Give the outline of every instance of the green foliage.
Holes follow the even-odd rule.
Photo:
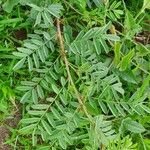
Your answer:
[[[116,139],[117,140],[113,142],[115,143],[111,143],[108,147],[108,150],[117,150],[115,149],[120,150],[137,150],[137,144],[133,144],[131,137],[130,139],[129,136],[127,136],[122,139],[119,137]]]
[[[9,64],[10,68],[9,72],[13,78],[15,90],[8,86],[4,81],[0,81],[0,89],[2,93],[1,99],[5,102],[4,99],[11,98],[15,95],[23,106],[23,114],[17,129],[12,132],[13,137],[7,142],[15,147],[23,146],[29,149],[53,149],[78,149],[89,150],[106,149],[111,150],[140,149],[146,149],[149,145],[148,136],[149,136],[147,119],[141,121],[145,116],[149,116],[150,112],[149,103],[150,97],[149,93],[150,89],[149,84],[150,80],[149,53],[149,48],[148,44],[143,45],[134,40],[135,36],[143,29],[141,22],[145,19],[141,15],[143,9],[142,7],[140,13],[135,16],[131,9],[126,7],[127,3],[119,0],[113,1],[82,0],[74,1],[58,0],[28,1],[20,0],[10,1],[8,0],[3,3],[3,10],[9,13],[17,8],[21,9],[26,7],[25,16],[21,14],[15,18],[3,19],[0,23],[4,31],[5,25],[13,23],[15,27],[20,22],[25,21],[29,23],[28,30],[28,37],[23,41],[17,41],[20,45],[15,47],[16,50],[11,51],[11,58],[14,60]],[[141,139],[140,144],[133,138],[137,134]],[[0,106],[2,112],[8,106]],[[149,8],[147,4],[145,8],[146,0],[143,4],[144,9]],[[3,60],[0,67],[6,62]],[[19,76],[17,82],[15,76]],[[139,17],[141,21],[137,21]],[[5,72],[3,68],[2,74]]]
[[[150,1],[148,0],[144,0],[143,5],[143,9],[150,9]]]

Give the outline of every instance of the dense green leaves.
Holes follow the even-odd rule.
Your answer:
[[[143,9],[147,9],[145,8],[150,9],[150,1],[148,0],[144,0],[143,5]]]
[[[127,54],[127,55],[123,57],[120,63],[120,70],[123,71],[127,69],[128,69],[128,66],[129,68],[132,60],[133,55],[134,57],[134,50],[133,50],[131,51]]]
[[[22,5],[27,9],[24,14],[25,16],[21,24],[17,29],[24,28],[24,24],[28,23],[27,30],[28,34],[27,39],[22,41],[12,38],[6,38],[4,41],[6,47],[13,44],[17,47],[9,57],[13,58],[12,64],[10,65],[8,77],[14,76],[15,80],[11,80],[11,88],[7,89],[0,81],[0,108],[3,112],[6,107],[1,103],[1,99],[15,98],[8,92],[12,87],[16,94],[16,99],[20,101],[23,105],[23,116],[19,124],[18,128],[19,137],[10,141],[15,141],[15,147],[20,144],[26,147],[26,143],[18,141],[18,139],[29,139],[29,149],[41,149],[45,150],[50,149],[54,150],[59,149],[81,149],[90,150],[105,149],[112,150],[133,149],[138,150],[136,145],[142,139],[142,145],[144,145],[143,139],[150,135],[144,131],[149,129],[148,121],[144,118],[150,114],[149,101],[150,81],[149,48],[149,40],[139,43],[138,39],[145,39],[144,35],[140,35],[148,32],[139,33],[144,26],[141,22],[144,16],[140,15],[145,9],[149,9],[148,0],[140,5],[141,9],[138,14],[134,14],[132,9],[127,5],[131,2],[125,2],[120,0],[110,1],[87,0],[67,1],[52,0],[12,1],[7,0],[3,5],[3,9],[8,12],[15,10],[14,15],[22,9]],[[1,70],[5,63],[4,59],[0,64],[0,72],[4,72],[5,69]],[[0,22],[0,27],[5,25],[5,20]],[[21,11],[17,16],[23,16]],[[5,18],[15,17],[10,15]],[[13,20],[6,20],[7,23]],[[13,26],[18,25],[15,22]],[[133,141],[134,135],[137,135]],[[5,54],[4,57],[9,56]]]
[[[14,6],[18,4],[20,0],[7,0],[3,5],[3,9],[9,13],[11,12]]]

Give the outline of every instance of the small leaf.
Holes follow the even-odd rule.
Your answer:
[[[39,60],[38,56],[34,53],[33,54],[33,58],[35,65],[36,68],[39,68]]]
[[[41,80],[40,84],[44,89],[49,90],[50,89],[48,84],[44,79],[42,80]]]
[[[31,118],[21,119],[20,123],[21,122],[23,124],[29,124],[37,122],[41,119],[39,118],[37,118],[33,117],[35,118]]]
[[[64,111],[64,107],[57,101],[55,101],[55,103],[58,109],[63,113]]]
[[[94,38],[93,42],[96,52],[98,55],[101,53],[101,46],[99,40],[95,39]]]
[[[124,109],[125,110],[131,114],[132,114],[132,112],[128,104],[124,102],[122,102],[121,105]]]
[[[27,91],[29,92],[26,92],[23,96],[20,101],[22,103],[28,102],[31,95],[31,91]]]
[[[120,61],[120,54],[121,44],[118,42],[116,42],[114,48],[115,57],[114,60],[115,65],[118,65]]]
[[[147,9],[145,8],[150,9],[150,0],[144,0],[143,5],[143,9]]]
[[[31,7],[37,11],[40,11],[38,12],[42,11],[42,8],[34,4],[28,3],[26,4]]]
[[[19,129],[19,133],[24,134],[28,134],[32,133],[30,132],[34,130],[37,124],[32,124],[30,125],[25,127],[21,129]]]
[[[40,39],[41,40],[37,39],[31,39],[32,42],[38,46],[42,46],[43,45],[43,41]]]
[[[34,26],[39,25],[41,22],[41,15],[42,17],[41,12],[39,12],[36,18],[36,20]]]
[[[136,99],[138,99],[135,101],[138,101],[140,97],[142,97],[146,89],[149,85],[150,79],[150,73],[144,80],[141,87],[140,88],[136,95]]]
[[[29,55],[27,55],[27,54],[19,52],[13,52],[13,56],[14,55],[18,57],[23,58]]]
[[[105,39],[113,41],[120,41],[120,37],[116,35],[111,34],[108,34],[104,35]]]
[[[103,39],[99,39],[100,42],[105,52],[108,53],[109,51],[109,47],[107,45],[105,40]]]
[[[13,68],[14,71],[15,69],[15,71],[23,67],[24,64],[26,60],[26,58],[22,58]]]
[[[37,51],[39,57],[42,62],[45,62],[45,56],[43,51],[44,50],[39,48]]]
[[[32,71],[33,69],[33,62],[31,57],[28,57],[28,63],[29,71]]]
[[[32,90],[33,87],[27,86],[17,86],[16,89],[20,91],[27,91]]]
[[[102,5],[103,1],[97,0],[93,0],[93,1],[97,7],[100,7]]]
[[[21,81],[21,84],[23,85],[30,86],[34,86],[38,84],[32,81]]]
[[[44,94],[43,90],[40,85],[37,85],[37,90],[38,96],[42,99],[44,99]]]
[[[47,47],[45,46],[43,46],[43,51],[46,59],[48,57],[49,53],[49,51]]]
[[[20,0],[7,0],[2,6],[5,12],[6,11],[8,13],[10,13],[13,9],[14,6],[18,4]]]
[[[43,32],[44,37],[48,40],[51,40],[50,34],[46,32]]]
[[[37,136],[35,136],[36,130],[36,128],[35,128],[32,133],[32,145],[35,146],[37,145]]]
[[[115,72],[117,75],[118,76],[122,78],[124,80],[131,83],[136,84],[137,84],[137,79],[132,70],[128,69],[127,69],[124,71],[120,71],[116,69]]]
[[[42,14],[43,19],[46,26],[48,27],[50,24],[52,26],[53,25],[53,21],[50,14],[46,11],[45,10]]]
[[[61,138],[58,139],[59,145],[63,148],[61,149],[66,149],[67,148],[67,144],[65,140],[64,142],[64,136],[63,138],[62,133],[59,134],[61,134]]]
[[[100,100],[98,101],[101,108],[104,113],[107,114],[108,112],[106,105]]]
[[[49,107],[49,105],[47,104],[38,104],[30,106],[35,110],[36,109],[41,110],[50,108]]]
[[[130,51],[127,55],[123,57],[121,61],[119,67],[120,65],[120,70],[123,71],[125,70],[130,66],[131,62],[132,59],[135,53],[133,49],[132,51]]]
[[[122,87],[122,83],[115,83],[117,84],[113,84],[112,87],[112,88],[123,95],[124,95],[124,89]]]
[[[28,114],[36,116],[41,116],[46,112],[44,111],[32,110],[30,110],[29,109]]]
[[[38,102],[38,97],[37,93],[35,89],[32,89],[32,100],[34,103],[35,104],[39,103]]]
[[[58,111],[53,107],[51,107],[51,110],[53,114],[57,119],[61,120],[61,117]]]
[[[49,5],[48,9],[47,9],[49,13],[53,15],[54,17],[59,18],[60,18],[60,15],[61,11],[63,8],[61,4],[52,4],[50,5]]]
[[[29,49],[35,50],[39,49],[37,48],[39,47],[34,44],[32,44],[28,42],[27,42],[23,44],[25,45],[24,46]]]
[[[41,122],[44,128],[50,136],[51,135],[52,135],[51,127],[49,125],[46,121],[42,120]]]
[[[33,53],[33,51],[29,49],[20,47],[16,49],[21,52],[29,55]]]
[[[126,116],[126,115],[123,109],[119,104],[115,104],[115,106],[118,111],[122,116]]]
[[[118,116],[118,112],[112,103],[108,102],[110,103],[107,103],[108,106],[114,116],[117,117]]]
[[[124,119],[123,122],[123,126],[128,130],[134,133],[141,133],[145,131],[145,129],[142,125],[137,122],[132,120],[132,119],[128,117],[129,118]]]
[[[56,126],[55,122],[52,116],[48,113],[46,113],[46,116],[48,121],[53,128],[57,127]]]
[[[150,108],[144,105],[140,105],[141,108],[146,112],[150,114]]]
[[[59,79],[58,78],[56,74],[52,71],[48,72],[50,73],[51,77],[55,80]]]
[[[65,86],[66,82],[64,77],[61,77],[61,82],[62,86]]]
[[[52,88],[56,94],[59,94],[59,90],[56,85],[52,84]]]

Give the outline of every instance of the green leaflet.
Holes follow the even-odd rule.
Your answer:
[[[62,5],[58,4],[53,4],[49,5],[49,6],[47,10],[49,13],[57,18],[60,18],[61,10],[63,9]]]
[[[38,83],[31,81],[21,81],[21,84],[27,86],[34,86]]]
[[[17,86],[16,89],[22,91],[27,91],[32,90],[32,87],[28,86]]]
[[[38,102],[38,95],[36,90],[34,89],[32,89],[32,100],[34,104],[37,104]]]
[[[32,71],[33,69],[33,62],[31,57],[28,57],[28,61],[29,71]]]
[[[47,122],[43,120],[41,121],[43,122],[41,122],[44,128],[50,136],[52,133],[51,128]]]
[[[130,83],[137,84],[137,80],[135,75],[132,70],[128,69],[127,69],[124,71],[115,70],[115,73],[124,80]]]
[[[36,5],[31,3],[30,5],[28,2],[27,6],[28,5],[37,11],[40,11],[38,12],[42,11],[42,7],[41,9],[40,7]]]
[[[36,68],[39,68],[39,60],[38,56],[34,53],[33,54],[33,58],[35,65]]]
[[[48,121],[53,128],[57,127],[56,126],[55,122],[53,118],[53,116],[48,113],[46,115]]]
[[[24,64],[26,60],[26,58],[22,58],[13,68],[13,70],[17,70],[23,67]]]
[[[57,119],[61,120],[61,117],[58,111],[53,107],[51,107],[51,110],[53,114]]]
[[[36,133],[36,129],[34,129],[34,131],[32,133],[32,145],[35,146],[37,145],[37,140]]]
[[[118,65],[120,61],[120,57],[122,56],[120,56],[121,44],[118,42],[116,42],[114,48],[115,57],[114,60],[115,65]]]
[[[19,130],[18,132],[22,134],[28,134],[35,129],[36,125],[37,124],[32,124],[25,127],[20,129]]]
[[[39,110],[30,110],[29,109],[28,114],[35,116],[41,116],[46,112],[42,110],[41,111]]]
[[[41,12],[39,12],[36,19],[35,24],[34,26],[39,25],[41,22],[41,16],[42,18]]]
[[[22,103],[29,102],[29,99],[31,95],[31,91],[27,91],[29,92],[26,92],[23,96],[20,101]]]
[[[35,118],[30,118],[22,119],[20,122],[23,124],[29,124],[37,122],[41,119],[37,118],[33,117]]]
[[[13,56],[14,55],[21,58],[28,56],[27,54],[19,52],[13,52]]]
[[[59,90],[56,85],[52,84],[52,88],[56,94],[59,94]]]
[[[10,13],[12,10],[14,6],[18,4],[20,0],[8,0],[3,4],[3,8],[6,12]]]
[[[112,88],[123,95],[124,95],[124,89],[122,88],[122,84],[120,83],[115,83],[117,84],[113,84],[112,87]]]
[[[123,71],[127,69],[130,65],[133,57],[135,53],[134,50],[131,50],[127,55],[123,56],[123,57],[119,65],[120,66],[120,70]]]
[[[136,97],[135,98],[137,102],[143,95],[146,89],[147,88],[148,88],[150,80],[150,75],[148,75],[146,79],[144,81],[142,85],[138,90],[136,94]]]
[[[20,47],[18,48],[17,49],[17,50],[23,53],[30,55],[33,51],[27,48]],[[14,54],[14,53],[13,52],[13,54]]]
[[[131,118],[127,118],[123,120],[122,125],[128,130],[135,133],[141,133],[145,131],[145,129],[142,125],[135,121],[134,122]]]
[[[48,109],[49,107],[49,105],[47,104],[34,104],[36,105],[32,105],[33,110],[34,109],[43,110],[44,109]]]
[[[38,86],[36,88],[38,96],[42,99],[44,98],[44,92],[40,85],[36,85]]]
[[[150,0],[144,0],[143,5],[143,9],[150,9]]]

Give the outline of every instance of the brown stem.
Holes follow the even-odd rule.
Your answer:
[[[63,38],[61,32],[60,25],[60,21],[61,20],[57,19],[57,34],[60,45],[60,53],[65,64],[67,73],[68,75],[68,79],[72,86],[74,90],[76,97],[77,98],[79,103],[85,114],[87,116],[91,123],[93,122],[91,115],[88,113],[86,108],[81,98],[82,97],[80,93],[78,91],[75,85],[71,75],[69,66],[69,62],[67,58],[66,52],[65,51]]]

